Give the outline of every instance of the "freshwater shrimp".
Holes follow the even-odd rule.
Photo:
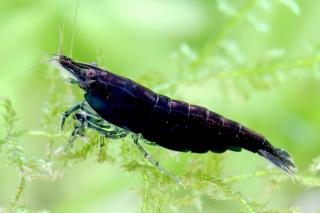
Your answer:
[[[79,110],[86,113],[78,113],[73,117],[82,124],[73,130],[72,136],[75,136],[83,133],[86,127],[92,128],[96,130],[105,137],[112,138],[120,138],[125,137],[131,132],[133,140],[146,159],[159,168],[160,170],[169,174],[163,167],[148,154],[138,141],[142,138],[155,144],[168,149],[182,152],[205,153],[207,152],[222,153],[228,150],[240,152],[243,149],[256,153],[263,157],[288,174],[293,176],[296,169],[294,162],[287,151],[275,147],[263,136],[244,126],[239,123],[226,118],[221,115],[203,107],[172,99],[166,96],[158,94],[147,88],[129,79],[100,68],[96,65],[78,62],[62,54],[58,54],[52,61],[59,69],[70,74],[72,78],[71,83],[77,84],[85,92],[84,97],[85,101],[73,107],[64,113],[61,125],[62,129],[67,117]],[[115,128],[109,128],[111,124]]]

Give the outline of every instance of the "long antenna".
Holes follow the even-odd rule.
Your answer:
[[[70,48],[70,57],[72,57],[73,49],[74,37],[75,39],[76,26],[78,14],[80,2],[80,0],[77,0],[76,8],[74,17],[73,24],[72,34]]]
[[[59,42],[58,53],[59,55],[63,54],[63,43],[64,37],[63,39],[65,27],[66,16],[65,14],[63,21],[62,28],[60,25],[59,36]]]
[[[31,67],[20,71],[15,75],[13,77],[7,84],[3,89],[3,93],[6,94],[10,88],[17,80],[23,76],[23,74],[30,73],[30,71],[33,71],[38,68],[42,65],[44,64],[42,63],[38,63],[40,64],[37,64],[33,66],[31,66]]]

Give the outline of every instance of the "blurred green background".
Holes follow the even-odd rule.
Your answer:
[[[241,1],[177,0],[170,1],[144,0],[135,1],[127,0],[86,0],[74,1],[0,0],[0,95],[10,98],[19,116],[19,127],[29,130],[42,129],[44,107],[50,96],[55,95],[63,106],[59,114],[81,99],[78,88],[72,88],[75,97],[66,92],[65,83],[58,71],[53,69],[45,61],[62,46],[63,52],[79,61],[94,62],[118,74],[131,78],[166,95],[203,106],[240,122],[266,136],[275,146],[285,148],[294,158],[301,173],[307,172],[312,160],[319,155],[320,121],[320,54],[319,1],[269,0]],[[141,177],[126,173],[120,165],[107,163],[98,164],[93,156],[86,160],[66,168],[62,177],[52,182],[28,181],[20,202],[34,210],[46,210],[54,212],[140,212],[141,198],[133,189],[141,187]],[[281,209],[293,206],[301,207],[304,212],[317,209],[315,201],[320,201],[320,188],[306,188],[299,183],[283,182],[269,195],[265,180],[248,179],[238,183],[235,187],[251,198],[267,204],[269,208]],[[262,169],[269,166],[265,160],[253,154],[244,151],[239,153],[226,152],[223,164],[224,175],[244,174]],[[18,176],[15,168],[0,162],[0,206],[6,206],[14,195],[18,181]],[[204,196],[202,202],[202,212],[234,212],[237,206],[233,201],[213,201]],[[29,136],[23,139],[23,146],[29,155],[45,156],[45,138]],[[188,158],[193,154],[182,154],[179,161],[160,159],[163,164],[178,175],[182,165],[188,170]],[[199,211],[195,206],[178,209],[185,212]],[[144,145],[152,152],[157,152],[157,148]],[[54,130],[60,129],[58,121]]]

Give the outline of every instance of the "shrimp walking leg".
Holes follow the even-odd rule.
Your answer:
[[[61,125],[61,130],[63,130],[66,119],[73,113],[81,108],[81,104],[78,104],[76,105],[70,109],[64,112],[62,118],[61,123],[60,127]]]
[[[137,134],[134,134],[132,135],[133,141],[139,150],[143,155],[146,160],[147,160],[152,164],[157,167],[160,171],[161,172],[166,174],[172,178],[179,184],[181,184],[181,180],[170,172],[165,169],[158,161],[154,160],[150,154],[141,146],[139,142],[139,138]]]
[[[104,136],[100,136],[99,145],[100,146],[99,149],[98,162],[102,162],[102,158],[105,145],[104,139],[106,138]]]
[[[107,138],[116,139],[118,139],[126,137],[128,133],[125,131],[121,129],[117,129],[110,131],[104,129],[98,126],[100,124],[95,124],[91,122],[88,122],[88,127],[96,130],[97,131],[102,135]]]
[[[71,135],[73,137],[78,136],[76,135],[84,136],[85,129],[86,125],[86,123],[85,119],[81,118],[83,119],[76,120],[79,122],[75,124],[74,129]]]
[[[79,110],[86,113],[87,114],[91,115],[93,117],[100,117],[99,115],[93,112],[92,113],[92,108],[90,111],[90,107],[86,101],[83,102],[74,106],[68,110],[63,113],[61,123],[61,130],[63,130],[64,125],[67,118],[72,114]]]
[[[86,122],[84,118],[76,119],[76,116],[74,116],[74,119],[78,120],[77,121],[77,122],[74,126],[74,128],[71,134],[71,138],[69,139],[69,143],[70,143],[72,147],[73,143],[78,136],[84,136],[84,134],[86,126]]]
[[[77,121],[77,124],[76,124],[72,133],[70,141],[72,147],[72,145],[74,140],[80,135],[80,136],[84,136],[85,129],[86,127],[91,128],[99,132],[100,136],[99,143],[99,147],[98,162],[102,162],[105,143],[104,140],[107,136],[107,138],[117,139],[125,137],[128,134],[127,131],[109,124],[90,111],[82,111],[78,113],[76,113],[73,117],[73,119]]]
[[[86,102],[82,102],[82,103],[76,105],[70,109],[63,113],[63,115],[61,123],[61,129],[63,129],[66,120],[71,114],[77,112],[75,111],[80,111],[73,116],[73,117],[77,122],[78,120],[78,124],[76,124],[74,129],[72,133],[72,137],[77,137],[75,136],[79,135],[83,136],[84,130],[85,132],[85,127],[88,127],[97,130],[99,133],[108,138],[117,139],[125,137],[128,134],[127,131],[110,124],[104,120],[97,114],[91,110],[90,111],[89,106]]]
[[[127,131],[120,128],[118,128],[112,125],[108,125],[108,123],[104,121],[103,120],[93,116],[87,112],[83,113],[79,113],[75,114],[74,119],[77,120],[82,128],[87,127],[95,130],[101,134],[103,136],[107,138],[115,139],[119,139],[127,136]],[[78,128],[76,126],[74,131],[79,131],[77,130]]]

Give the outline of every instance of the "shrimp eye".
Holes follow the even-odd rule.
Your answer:
[[[86,73],[86,77],[90,79],[95,78],[97,74],[95,70],[90,68],[91,69],[88,69]]]

